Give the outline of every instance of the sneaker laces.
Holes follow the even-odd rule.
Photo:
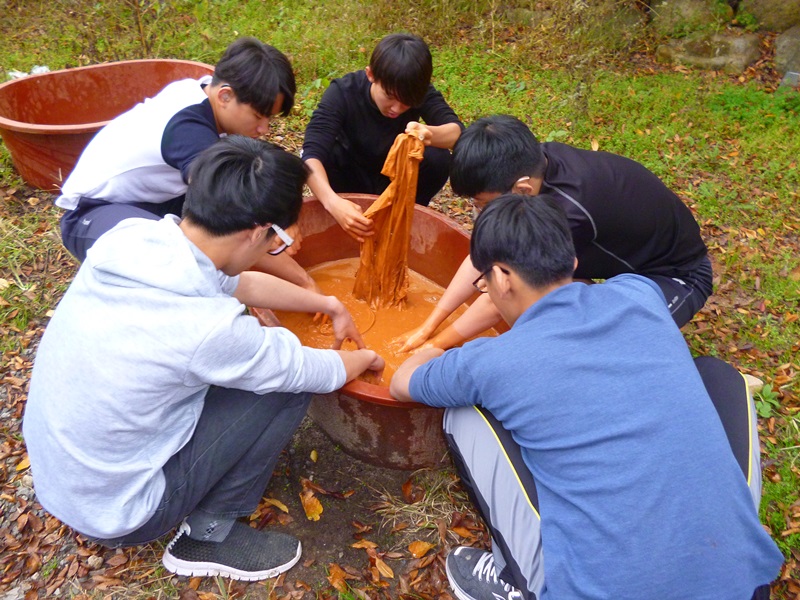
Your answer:
[[[494,562],[494,558],[491,552],[485,552],[479,559],[471,574],[476,577],[478,581],[484,581],[502,586],[504,591],[512,594],[515,592],[520,593],[515,587],[498,577],[497,570]],[[509,595],[510,598],[518,597],[515,595]]]

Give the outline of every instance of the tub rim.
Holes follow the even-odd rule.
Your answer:
[[[52,125],[29,123],[8,118],[0,114],[0,128],[18,133],[55,135],[62,134],[81,134],[95,132],[108,124],[112,120],[62,125]],[[113,61],[78,67],[61,69],[40,74],[28,75],[24,78],[14,79],[0,84],[0,94],[5,88],[24,81],[29,81],[44,77],[83,70],[111,68],[116,65],[125,64],[162,63],[189,64],[210,68],[211,72],[208,74],[213,74],[214,66],[198,61],[179,59],[136,59],[134,60]]]

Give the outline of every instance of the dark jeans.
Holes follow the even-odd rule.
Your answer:
[[[235,518],[252,514],[262,497],[279,456],[304,417],[311,398],[310,394],[273,393],[260,395],[240,390],[211,387],[206,396],[205,405],[190,441],[163,466],[166,488],[159,506],[149,521],[132,533],[110,540],[93,540],[109,547],[119,547],[143,544],[163,536],[196,509],[213,516]]]
[[[337,145],[332,153],[331,159],[324,164],[331,188],[338,193],[363,193],[379,195],[388,187],[390,180],[379,172],[366,168],[350,158],[349,153],[342,146]],[[424,158],[420,163],[417,190],[416,203],[425,206],[429,204],[434,195],[440,191],[449,177],[451,155],[448,149],[425,147]]]
[[[83,262],[89,249],[102,234],[110,230],[122,221],[129,218],[142,218],[158,220],[171,213],[181,217],[184,196],[162,203],[111,203],[101,199],[81,198],[76,209],[67,211],[61,218],[60,223],[63,244],[77,260]]]

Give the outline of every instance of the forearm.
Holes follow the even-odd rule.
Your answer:
[[[251,271],[245,271],[239,277],[239,284],[234,295],[238,300],[247,306],[277,310],[300,312],[333,314],[338,308],[341,303],[333,296],[325,296],[273,275],[261,272]]]
[[[417,353],[406,360],[398,369],[392,378],[390,385],[390,394],[396,399],[402,401],[414,401],[409,392],[409,386],[411,377],[416,369],[430,360],[443,354],[443,350],[436,348],[428,348]]]
[[[442,349],[448,349],[460,344],[466,340],[475,336],[498,324],[502,318],[499,312],[489,297],[485,294],[479,297],[465,312],[448,327],[438,334],[428,342],[431,346]]]
[[[439,148],[452,149],[461,134],[461,127],[456,123],[449,123],[444,125],[434,126],[427,125],[432,135],[430,143],[431,146]]]
[[[285,252],[278,255],[272,255],[266,254],[252,266],[253,270],[272,275],[283,280],[304,288],[313,289],[315,286],[313,279],[290,255]]]
[[[470,298],[476,291],[472,283],[480,274],[473,266],[469,254],[462,263],[437,304],[437,307],[449,315]]]
[[[331,188],[325,168],[320,160],[315,158],[310,158],[304,162],[308,166],[310,173],[306,183],[314,196],[321,202],[324,208],[330,212],[333,204],[339,200],[338,194]]]

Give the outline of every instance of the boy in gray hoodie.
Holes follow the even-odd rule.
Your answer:
[[[332,392],[367,369],[382,369],[383,360],[365,347],[346,308],[333,296],[326,297],[264,273],[243,271],[266,253],[277,254],[293,242],[284,229],[297,222],[307,172],[300,159],[270,144],[234,135],[218,142],[203,152],[193,165],[182,220],[170,215],[161,220],[126,219],[96,242],[55,312],[38,349],[23,426],[39,501],[48,511],[89,538],[112,547],[143,544],[181,526],[162,558],[167,570],[186,576],[221,575],[249,581],[276,576],[300,560],[301,542],[287,534],[252,529],[235,519],[253,513],[269,480],[275,463],[305,414],[311,393]],[[264,328],[244,310],[251,306],[329,314],[336,333],[335,350],[304,348],[292,333],[282,328]],[[348,352],[339,349],[344,338],[354,339],[360,349]]]

